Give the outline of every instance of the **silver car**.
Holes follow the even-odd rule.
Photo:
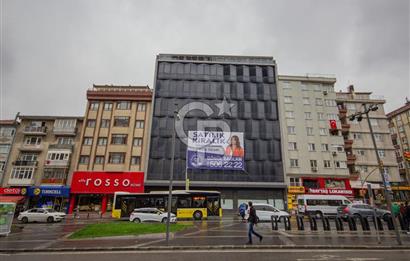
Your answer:
[[[374,208],[371,206],[367,204],[361,203],[354,203],[346,206],[342,206],[337,209],[338,215],[339,215],[343,218],[347,218],[348,216],[359,217],[370,217],[374,216],[374,210],[376,210],[376,214],[377,216],[382,218],[386,221],[391,215],[390,211],[378,208]]]
[[[42,208],[34,208],[20,213],[18,217],[18,220],[24,223],[33,222],[47,222],[49,223],[61,221],[65,218],[66,214],[62,212],[56,212],[56,211],[52,209]]]

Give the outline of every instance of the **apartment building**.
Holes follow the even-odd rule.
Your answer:
[[[377,105],[378,109],[369,113],[369,118],[374,134],[378,150],[377,152],[382,160],[384,168],[384,172],[388,174],[389,179],[393,184],[401,181],[397,166],[398,166],[395,155],[395,152],[390,135],[388,124],[388,120],[385,114],[384,107],[385,99],[380,96],[373,96],[371,92],[356,92],[353,85],[350,85],[345,93],[341,91],[336,93],[336,100],[339,110],[339,116],[341,120],[347,158],[347,162],[352,186],[355,190],[355,197],[362,197],[364,191],[361,187],[366,188],[366,182],[370,183],[376,195],[381,194],[382,183],[382,179],[378,169],[378,163],[374,148],[366,115],[362,115],[362,121],[356,117],[353,121],[350,116],[357,112],[363,111],[365,106],[373,104]]]
[[[410,144],[409,146],[410,138],[410,102],[406,97],[406,101],[405,105],[391,112],[386,115],[388,119],[390,132],[393,145],[395,149],[395,153],[398,165],[400,178],[401,182],[397,184],[399,186],[393,186],[393,188],[395,199],[403,201],[410,200]]]
[[[7,170],[6,167],[9,157],[9,153],[13,144],[16,131],[16,122],[13,120],[0,120],[0,185],[1,185],[4,175],[4,174]],[[4,194],[1,191],[0,192],[0,194]]]
[[[152,91],[148,86],[129,86],[93,85],[93,88],[87,91],[87,105],[84,120],[84,125],[81,136],[80,152],[76,161],[76,170],[71,181],[71,189],[70,214],[76,206],[79,211],[94,211],[103,213],[111,210],[114,192],[118,190],[132,192],[143,192],[143,185],[132,186],[133,182],[139,183],[143,182],[145,170],[147,166],[147,148],[149,144],[149,137],[147,133],[150,127]],[[129,184],[124,188],[119,186],[119,184]]]
[[[288,188],[288,209],[295,208],[297,194],[327,194],[351,196],[353,193],[350,186],[346,155],[344,151],[344,142],[336,104],[336,95],[334,90],[335,78],[319,76],[293,76],[279,75],[278,87],[280,115],[282,125],[284,166]]]
[[[82,117],[76,117],[32,116],[20,116],[15,120],[18,124],[16,129],[14,142],[11,148],[9,159],[7,163],[7,169],[2,184],[11,194],[18,195],[18,194],[27,196],[25,203],[27,207],[45,206],[59,210],[64,210],[68,207],[70,177],[74,168],[75,163],[72,159],[76,157],[79,139],[79,135],[82,124]],[[18,200],[25,200],[22,198],[15,198]]]

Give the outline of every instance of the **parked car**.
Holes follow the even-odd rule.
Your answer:
[[[374,210],[376,210],[376,214],[377,216],[382,218],[386,221],[389,216],[391,216],[391,212],[390,211],[378,208],[374,208],[370,205],[362,203],[354,203],[346,206],[342,206],[337,209],[338,213],[341,217],[345,219],[349,216],[360,217],[370,217],[374,216]]]
[[[22,222],[24,223],[33,222],[47,222],[49,223],[62,221],[65,218],[66,214],[62,212],[56,212],[55,210],[46,208],[35,208],[20,212],[20,213],[17,219]]]
[[[337,211],[338,207],[345,206],[352,203],[346,197],[338,195],[301,195],[297,197],[298,207],[298,213],[308,215],[314,215],[319,218],[324,215],[337,215]]]
[[[165,223],[167,220],[167,213],[160,210],[156,208],[138,208],[133,211],[130,216],[129,220],[132,222],[138,223],[145,222],[160,222]],[[175,214],[171,213],[170,220],[170,222],[176,222],[177,220]]]
[[[267,221],[271,221],[271,216],[284,217],[290,217],[290,214],[284,211],[282,211],[278,209],[271,205],[262,203],[254,203],[253,206],[255,208],[256,214],[258,217],[260,222]]]

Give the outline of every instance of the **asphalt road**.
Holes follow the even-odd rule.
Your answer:
[[[35,261],[57,260],[62,261],[86,261],[90,260],[107,261],[117,260],[126,261],[131,260],[136,261],[140,260],[145,261],[163,260],[172,261],[190,260],[201,261],[233,260],[238,261],[259,260],[257,261],[274,260],[286,261],[290,260],[305,261],[323,261],[327,260],[344,261],[377,261],[381,260],[408,261],[410,256],[410,250],[339,250],[335,251],[331,250],[228,250],[224,251],[218,250],[212,250],[202,251],[196,250],[194,251],[163,251],[149,252],[145,251],[99,252],[71,252],[49,253],[25,253],[8,255],[4,254],[0,254],[0,260],[5,261],[22,261],[26,260]]]

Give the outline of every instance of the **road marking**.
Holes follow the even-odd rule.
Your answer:
[[[345,261],[343,260],[350,261],[367,261],[384,260],[381,258],[374,258],[370,257],[368,258],[350,257],[342,257],[334,255],[317,255],[310,258],[299,258],[296,260],[301,261],[319,261],[323,260],[324,261],[330,260],[334,260]]]

